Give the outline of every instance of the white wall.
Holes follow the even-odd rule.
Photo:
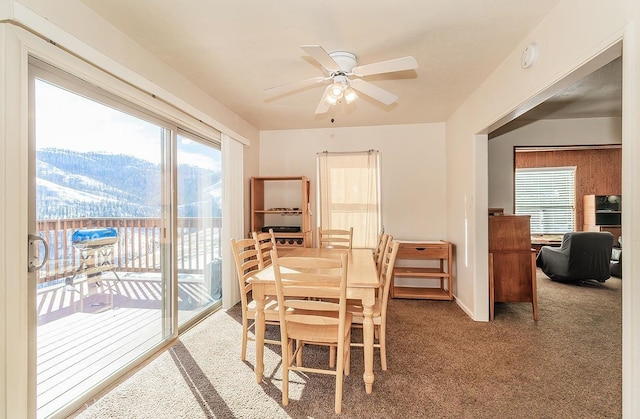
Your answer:
[[[458,244],[457,268],[458,298],[469,307],[475,320],[488,320],[487,210],[488,206],[488,146],[485,133],[496,123],[512,115],[516,116],[554,94],[552,87],[581,67],[599,66],[600,54],[610,52],[623,37],[623,195],[632,195],[623,207],[623,235],[631,238],[631,253],[635,250],[640,233],[636,220],[640,219],[640,199],[639,192],[640,166],[632,163],[640,160],[640,148],[637,144],[640,132],[637,116],[640,111],[640,3],[636,0],[614,0],[603,2],[592,0],[565,0],[558,5],[521,43],[447,121],[447,162],[448,238]],[[640,310],[635,302],[640,301],[640,284],[632,280],[623,290],[623,416],[631,418],[640,416],[640,402],[636,397],[640,387]],[[520,56],[525,46],[533,41],[539,45],[539,59],[530,69],[520,68]],[[624,271],[633,279],[640,271],[640,260],[625,261]]]
[[[312,225],[317,225],[315,216],[317,176],[316,153],[326,151],[332,152],[377,150],[381,151],[381,186],[383,223],[386,231],[398,239],[412,240],[425,239],[446,239],[446,230],[445,133],[444,124],[424,124],[303,130],[261,131],[260,144],[260,176],[288,175],[292,176],[303,175],[309,177],[311,182],[311,200],[313,212]]]
[[[491,139],[488,143],[488,206],[492,208],[504,208],[505,213],[513,213],[514,191],[513,175],[514,171],[514,146],[592,145],[615,144],[622,144],[622,123],[621,118],[580,118],[582,119],[546,120],[537,121]]]

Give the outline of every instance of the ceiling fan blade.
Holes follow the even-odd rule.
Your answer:
[[[362,93],[387,105],[389,105],[397,101],[398,97],[395,95],[366,81],[359,79],[351,80],[350,84],[353,89],[357,90]]]
[[[331,88],[330,84],[324,91],[319,102],[317,107],[315,111],[315,114],[321,114],[325,113],[329,110],[330,106],[330,104],[325,101],[325,98]]]
[[[300,89],[315,84],[317,84],[329,79],[331,79],[327,77],[320,76],[316,77],[299,81],[285,84],[265,89],[264,88],[264,92],[269,95],[276,95]]]
[[[404,57],[355,67],[351,70],[351,74],[358,76],[365,76],[399,71],[410,70],[418,68],[418,64],[415,58],[411,56]]]
[[[331,72],[335,72],[340,70],[339,66],[331,56],[321,46],[317,45],[304,45],[300,47],[309,55],[313,58],[326,69]]]

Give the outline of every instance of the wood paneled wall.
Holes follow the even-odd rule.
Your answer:
[[[576,166],[576,230],[582,230],[583,222],[583,195],[589,194],[606,195],[621,195],[621,166],[622,148],[592,148],[588,149],[537,151],[519,151],[514,153],[514,168],[556,167]]]

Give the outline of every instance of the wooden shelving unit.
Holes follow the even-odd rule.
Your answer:
[[[303,176],[295,177],[252,177],[250,181],[250,225],[251,231],[262,231],[263,227],[275,226],[286,227],[299,227],[299,232],[274,232],[276,239],[276,246],[281,250],[298,247],[312,247],[312,238],[309,203],[310,183],[307,177]]]
[[[453,297],[452,255],[453,247],[452,243],[445,241],[399,241],[399,248],[394,271],[394,277],[391,283],[391,298],[424,299],[445,300],[452,301]],[[408,286],[395,284],[396,278],[433,279],[439,280],[439,286]],[[419,261],[437,261],[437,266],[433,267],[413,266],[405,266],[404,260],[411,264],[413,260],[417,266]]]
[[[584,195],[583,200],[584,222],[583,231],[607,231],[612,233],[617,240],[621,233],[621,195]]]

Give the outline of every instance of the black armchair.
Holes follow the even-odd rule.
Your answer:
[[[573,232],[564,234],[560,249],[547,246],[543,246],[536,260],[536,264],[551,280],[562,282],[575,282],[593,280],[604,283],[610,276],[610,264],[613,242],[613,235],[608,232]]]
[[[610,271],[611,275],[622,279],[622,239],[620,236],[618,240],[614,245],[612,250],[612,254],[610,267]]]

